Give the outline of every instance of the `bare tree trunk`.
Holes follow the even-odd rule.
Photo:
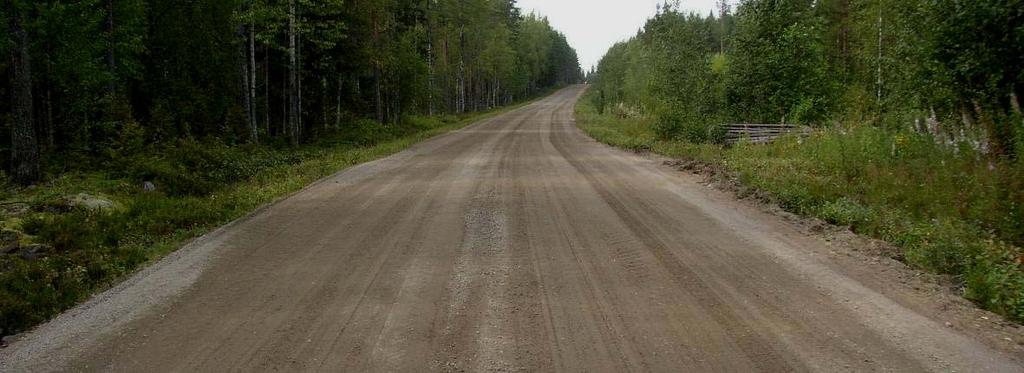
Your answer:
[[[879,1],[878,28],[878,52],[877,75],[877,87],[876,96],[877,102],[880,106],[882,102],[883,80],[882,70],[883,46],[883,11],[884,7],[882,6],[881,1]]]
[[[248,35],[249,69],[249,91],[250,111],[249,115],[252,122],[252,133],[254,142],[258,142],[259,117],[257,107],[257,95],[256,91],[257,87],[257,68],[255,60],[255,43],[254,26],[250,24]]]
[[[380,63],[375,61],[374,64],[374,70],[375,100],[374,98],[377,120],[380,124],[385,122],[385,115],[383,106],[382,87],[382,75]]]
[[[288,46],[289,63],[287,97],[288,106],[287,115],[287,126],[289,139],[292,145],[298,145],[298,133],[297,129],[298,123],[297,115],[298,103],[297,94],[296,37],[295,0],[289,0],[289,6],[288,15],[289,19]]]
[[[53,84],[49,82],[46,84],[44,101],[45,111],[44,127],[42,130],[43,142],[40,151],[45,152],[55,149],[55,129],[56,125],[54,121],[53,112]],[[53,63],[48,61],[52,61],[52,57],[47,53],[46,58],[48,62],[45,64],[46,76],[53,77],[52,69]],[[49,44],[47,50],[53,50]]]
[[[451,113],[457,111],[457,91],[453,95],[452,76],[450,68],[452,64],[450,49],[451,42],[450,39],[450,32],[445,32],[444,37],[444,41],[442,45],[444,58],[444,66],[448,67],[444,76],[444,88],[443,88],[445,107],[445,113]]]
[[[115,97],[117,88],[116,83],[117,79],[115,53],[114,20],[114,13],[113,0],[105,0],[106,19],[104,23],[105,31],[107,38],[107,49],[105,58],[108,70],[111,75],[107,86],[109,98],[112,104]]]
[[[328,86],[326,77],[321,77],[321,106],[320,110],[322,114],[322,119],[321,128],[323,133],[327,133],[329,120],[328,119]]]
[[[337,78],[337,84],[336,107],[336,112],[334,130],[340,129],[341,115],[341,108],[342,86],[343,82],[342,75],[338,73]]]
[[[12,105],[11,151],[12,175],[13,182],[23,185],[30,185],[40,179],[39,155],[33,116],[33,105],[31,65],[28,36],[23,27],[22,13],[14,6],[13,0],[6,0],[5,4],[9,15],[9,28],[15,44],[11,64],[13,72],[12,89],[13,100]]]
[[[381,32],[378,18],[379,16],[375,10],[372,14],[373,32],[372,37],[373,45],[376,50],[373,62],[374,66],[374,102],[376,113],[376,118],[379,123],[386,123],[385,111],[382,93],[383,76],[379,53],[381,53],[380,31]]]
[[[290,94],[291,90],[289,84],[291,75],[289,71],[285,71],[281,78],[282,87],[281,94],[281,124],[278,129],[278,135],[290,139],[291,131],[291,124],[290,117],[291,119],[289,108],[291,104],[291,98]]]
[[[246,47],[247,45],[247,31],[244,23],[240,23],[237,27],[237,36],[241,41],[238,45],[237,56],[237,60],[239,72],[239,95],[242,107],[245,112],[246,126],[248,133],[250,143],[258,143],[258,138],[257,129],[252,107],[253,103],[250,94],[252,90],[251,86],[249,66]]]
[[[297,138],[301,140],[304,136],[305,128],[303,120],[303,102],[302,97],[303,89],[302,84],[303,80],[302,69],[302,53],[301,30],[298,30],[296,34],[296,72],[296,130]],[[295,11],[299,20],[301,20],[301,10],[300,8]]]
[[[270,83],[270,76],[269,72],[270,68],[269,57],[269,48],[265,48],[264,63],[263,62],[264,82],[264,120],[265,132],[267,136],[271,136],[270,105],[269,93]]]
[[[434,0],[426,0],[427,46],[428,74],[428,112],[430,116],[435,115],[435,100],[434,96],[435,86],[435,66],[433,46],[433,23],[431,19],[431,5]]]
[[[48,83],[46,90],[45,100],[46,114],[43,144],[45,145],[45,150],[53,150],[55,147],[55,125],[53,116],[52,88]]]
[[[725,24],[727,15],[730,11],[730,6],[727,0],[719,0],[717,4],[719,11],[719,17],[720,35],[719,39],[720,43],[720,54],[724,54],[724,44],[726,33],[726,29]]]
[[[1011,90],[1010,95],[1010,102],[1011,108],[1014,113],[1019,115],[1022,114],[1021,106],[1018,97],[1016,93],[1016,90]]]
[[[466,112],[466,96],[467,94],[465,64],[465,37],[464,30],[460,29],[460,51],[459,72],[458,81],[459,79],[457,110],[459,114]]]

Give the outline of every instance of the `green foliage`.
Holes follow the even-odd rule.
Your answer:
[[[582,80],[576,52],[545,18],[532,14],[523,16],[512,0],[351,1],[273,0],[80,0],[15,0],[4,3],[0,21],[7,29],[11,14],[18,14],[27,35],[24,45],[29,57],[34,123],[44,170],[52,177],[47,186],[32,191],[3,188],[6,198],[31,197],[37,211],[23,222],[32,242],[54,247],[44,259],[24,260],[16,255],[0,255],[0,334],[22,330],[70,306],[101,287],[176,246],[184,238],[239,215],[344,166],[401,148],[411,141],[461,124],[460,116],[510,104]],[[59,203],[66,193],[82,191],[107,195],[119,202],[118,210],[100,212],[69,210]],[[0,59],[0,96],[9,97],[13,90],[12,58]],[[0,163],[9,168],[12,136],[0,136]],[[0,37],[0,55],[10,56],[17,46],[9,32]],[[11,128],[12,106],[0,105],[0,128]],[[137,189],[145,180],[157,184],[158,192],[146,195]],[[17,218],[3,224],[17,227]]]
[[[654,126],[654,130],[659,138],[669,140],[684,140],[693,143],[722,143],[725,135],[720,126],[713,122],[708,121],[703,117],[692,111],[684,110],[671,110],[669,112],[659,115]]]
[[[835,119],[847,119],[902,129],[915,127],[923,133],[922,122],[931,121],[941,124],[928,130],[941,141],[958,142],[961,130],[975,142],[989,145],[984,151],[998,157],[1018,157],[1021,124],[1018,94],[1022,89],[1024,19],[1020,0],[991,0],[972,2],[929,0],[899,1],[892,0],[868,1],[751,0],[742,2],[735,14],[725,13],[716,18],[683,13],[669,5],[662,7],[635,38],[611,47],[589,79],[602,102],[599,110],[624,104],[650,116],[666,116],[664,124],[687,123],[693,118],[703,122],[770,123],[784,122],[822,126]]]
[[[991,241],[983,241],[984,251],[978,254],[974,265],[967,273],[965,280],[965,296],[981,304],[986,308],[1005,315],[1012,315],[1019,320],[1024,318],[1024,290],[1024,267],[1021,263],[1021,259],[1024,255],[1020,248],[1009,246]]]
[[[727,83],[730,108],[737,116],[754,123],[812,123],[823,120],[829,108],[834,82],[829,79],[829,66],[825,62],[825,53],[819,30],[821,21],[814,13],[813,2],[805,0],[785,0],[781,1],[750,1],[742,4],[737,14],[738,22],[730,58],[732,65]]]
[[[546,19],[533,14],[524,16],[511,0],[476,0],[406,1],[402,0],[340,1],[280,0],[210,1],[142,0],[13,1],[25,16],[33,75],[39,141],[51,173],[66,172],[71,159],[85,160],[118,155],[126,133],[146,144],[172,145],[181,140],[230,145],[252,141],[280,142],[285,139],[311,143],[345,129],[339,123],[366,118],[393,125],[409,115],[459,114],[489,109],[532,96],[552,87],[579,82],[582,78],[576,54],[562,34],[553,29]],[[11,67],[6,59],[0,62],[0,94],[11,90]],[[0,41],[0,51],[11,52],[14,41],[6,34]],[[110,162],[83,162],[79,169],[95,169]],[[9,116],[10,106],[0,106],[0,119]],[[0,148],[9,146],[10,136],[0,138]],[[7,11],[0,14],[6,25]],[[159,173],[157,166],[146,172]]]
[[[730,169],[747,186],[771,195],[780,205],[792,211],[820,218],[896,244],[907,263],[954,276],[963,282],[967,297],[990,309],[1020,320],[1024,319],[1024,275],[1020,247],[1024,247],[1024,161],[1024,121],[1018,96],[1024,89],[1024,4],[1019,0],[878,0],[742,0],[736,13],[705,18],[679,12],[671,5],[661,8],[635,39],[613,46],[588,78],[593,85],[583,106],[595,105],[594,110],[580,109],[581,126],[594,137],[614,145],[703,160]],[[827,127],[807,140],[784,139],[765,146],[743,144],[725,149],[702,145],[720,140],[713,134],[717,124],[728,123],[794,123]],[[609,116],[623,111],[622,106],[640,114]],[[827,128],[830,123],[853,123],[840,128]]]
[[[211,141],[201,142],[183,140],[174,145],[158,149],[149,149],[149,153],[127,154],[114,157],[117,161],[115,176],[138,180],[151,181],[163,186],[168,194],[179,196],[203,196],[208,195],[224,185],[249,178],[269,168],[291,165],[303,160],[302,155],[290,152],[256,147],[232,147]]]
[[[29,236],[25,244],[44,244],[43,258],[25,259],[18,255],[0,255],[0,329],[5,333],[16,333],[41,322],[87,298],[95,291],[129,275],[140,266],[178,248],[183,242],[301,188],[340,169],[399,151],[417,141],[474,122],[479,116],[442,118],[410,117],[397,124],[384,125],[372,120],[360,121],[361,130],[326,136],[317,143],[298,148],[282,148],[270,146],[229,146],[214,142],[181,141],[173,146],[145,149],[141,154],[125,153],[117,157],[118,163],[107,171],[66,174],[41,187],[14,192],[5,199],[30,201],[32,212],[20,220],[3,221],[6,229],[19,229]],[[116,202],[117,208],[96,211],[69,207],[63,199],[81,192],[107,197]],[[158,187],[156,192],[143,192],[141,188],[142,181],[152,181]]]
[[[830,223],[848,226],[856,232],[891,242],[900,249],[900,256],[911,265],[953,276],[962,282],[968,298],[989,309],[1019,320],[1024,320],[1024,268],[1022,264],[1024,241],[1024,224],[1020,218],[1024,212],[1024,168],[1019,164],[993,163],[970,152],[970,147],[951,149],[934,141],[927,135],[860,126],[854,128],[825,130],[804,140],[786,139],[767,145],[742,145],[726,148],[696,144],[686,139],[663,140],[657,134],[658,123],[652,120],[624,119],[598,114],[587,100],[577,106],[577,121],[580,127],[595,139],[612,145],[635,150],[648,150],[671,156],[699,160],[734,173],[746,187],[770,196],[787,210],[820,218]]]

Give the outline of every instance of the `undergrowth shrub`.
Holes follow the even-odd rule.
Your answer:
[[[585,100],[577,108],[577,120],[582,129],[599,141],[624,147],[639,139],[649,139],[650,149],[663,154],[716,163],[734,173],[743,185],[771,196],[780,206],[795,213],[817,217],[834,224],[849,226],[855,232],[888,241],[900,249],[899,256],[910,265],[951,276],[963,286],[965,296],[984,307],[1017,320],[1024,320],[1024,205],[1024,160],[1008,158],[995,159],[979,155],[972,144],[944,145],[930,135],[896,128],[885,129],[864,125],[824,129],[807,138],[787,137],[767,145],[740,144],[729,148],[713,147],[695,142],[706,140],[694,135],[687,136],[685,116],[666,116],[646,125],[596,113]]]
[[[1001,314],[1014,316],[1020,321],[1024,315],[1024,286],[1024,266],[1022,262],[1024,255],[1020,248],[989,240],[983,242],[984,251],[976,255],[973,266],[969,269],[965,277],[965,296],[986,308]]]
[[[718,124],[703,117],[695,113],[678,110],[672,110],[659,116],[655,124],[654,129],[660,139],[669,140],[683,140],[694,144],[711,143],[721,143],[724,138],[724,132]]]
[[[119,158],[120,171],[115,171],[115,176],[124,177],[140,182],[145,181],[152,181],[166,193],[175,196],[204,196],[212,193],[224,185],[249,178],[268,168],[299,163],[303,160],[303,154],[293,151],[251,146],[230,146],[213,141],[203,142],[191,140],[182,140],[173,145],[160,147],[149,153],[141,152],[125,155]]]
[[[381,124],[366,120],[348,123],[344,130],[320,135],[316,143],[293,147],[280,140],[259,146],[245,145],[230,146],[218,141],[180,140],[173,143],[142,146],[136,137],[125,138],[103,164],[81,163],[78,170],[67,172],[38,188],[18,191],[5,190],[4,200],[27,200],[32,208],[23,218],[4,220],[4,229],[19,228],[27,235],[24,243],[38,246],[42,252],[35,259],[14,255],[0,255],[0,336],[23,331],[84,300],[96,291],[129,274],[141,265],[177,248],[186,240],[231,220],[342,168],[396,152],[417,141],[468,122],[471,117],[446,116],[441,118],[409,117],[396,124]],[[107,197],[117,204],[112,209],[92,210],[67,206],[66,197],[84,193]],[[142,190],[143,181],[152,181],[158,190],[147,192]]]

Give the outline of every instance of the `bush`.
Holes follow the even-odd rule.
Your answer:
[[[35,189],[7,189],[7,201],[28,201],[35,209],[19,222],[15,218],[4,222],[4,229],[21,229],[32,243],[52,246],[42,258],[27,260],[17,255],[0,255],[0,335],[17,333],[41,322],[87,298],[95,291],[129,274],[141,265],[177,248],[186,240],[343,168],[393,153],[422,139],[470,122],[452,116],[441,120],[411,117],[396,125],[384,125],[371,121],[359,121],[350,129],[322,136],[317,143],[299,147],[264,145],[229,146],[217,141],[183,140],[170,144],[139,147],[136,137],[127,138],[105,163],[84,165],[79,171],[67,172]],[[61,198],[83,192],[103,195],[117,202],[115,210],[91,211],[66,207]],[[153,181],[158,189],[155,193],[141,191],[142,181]]]
[[[244,146],[233,147],[215,141],[201,142],[190,140],[182,140],[173,145],[151,150],[147,153],[137,153],[122,155],[119,159],[119,171],[114,172],[114,177],[123,177],[137,182],[152,181],[165,193],[175,196],[207,196],[227,184],[247,179],[266,169],[284,165],[296,164],[304,159],[301,153],[264,147]]]
[[[817,215],[824,220],[832,224],[850,226],[860,226],[869,221],[872,214],[871,210],[852,200],[844,197],[834,201],[825,202],[818,209]]]
[[[669,156],[692,157],[707,162],[716,162],[735,173],[744,185],[769,195],[788,211],[820,218],[834,224],[850,226],[855,232],[887,241],[900,248],[903,259],[912,266],[951,276],[963,283],[965,296],[986,308],[1018,320],[1024,320],[1024,197],[1024,160],[992,159],[979,155],[970,145],[948,146],[926,134],[867,126],[822,130],[805,139],[787,137],[766,145],[742,145],[726,148],[694,144],[694,139],[702,140],[688,117],[673,112],[663,116],[644,130],[641,122],[597,114],[584,100],[577,109],[577,119],[581,128],[597,140],[622,147],[646,140],[652,150]]]
[[[721,143],[724,138],[724,131],[718,124],[701,117],[697,114],[684,112],[679,110],[673,110],[659,116],[655,124],[655,131],[660,138],[666,140],[684,140],[695,144],[710,143]]]
[[[1024,320],[1024,288],[1024,267],[1021,262],[1024,255],[1020,249],[991,241],[984,241],[985,250],[974,258],[974,265],[968,270],[965,281],[965,296],[986,308],[995,312],[1011,316],[1019,320]]]

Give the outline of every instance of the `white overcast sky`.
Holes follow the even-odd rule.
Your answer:
[[[533,10],[543,16],[547,16],[554,28],[566,34],[568,40],[579,54],[581,66],[588,71],[592,65],[596,65],[608,48],[618,41],[622,41],[634,36],[647,20],[655,14],[657,5],[665,0],[519,0],[518,5],[526,14]],[[703,15],[715,8],[715,0],[681,0],[681,9],[696,11]]]

